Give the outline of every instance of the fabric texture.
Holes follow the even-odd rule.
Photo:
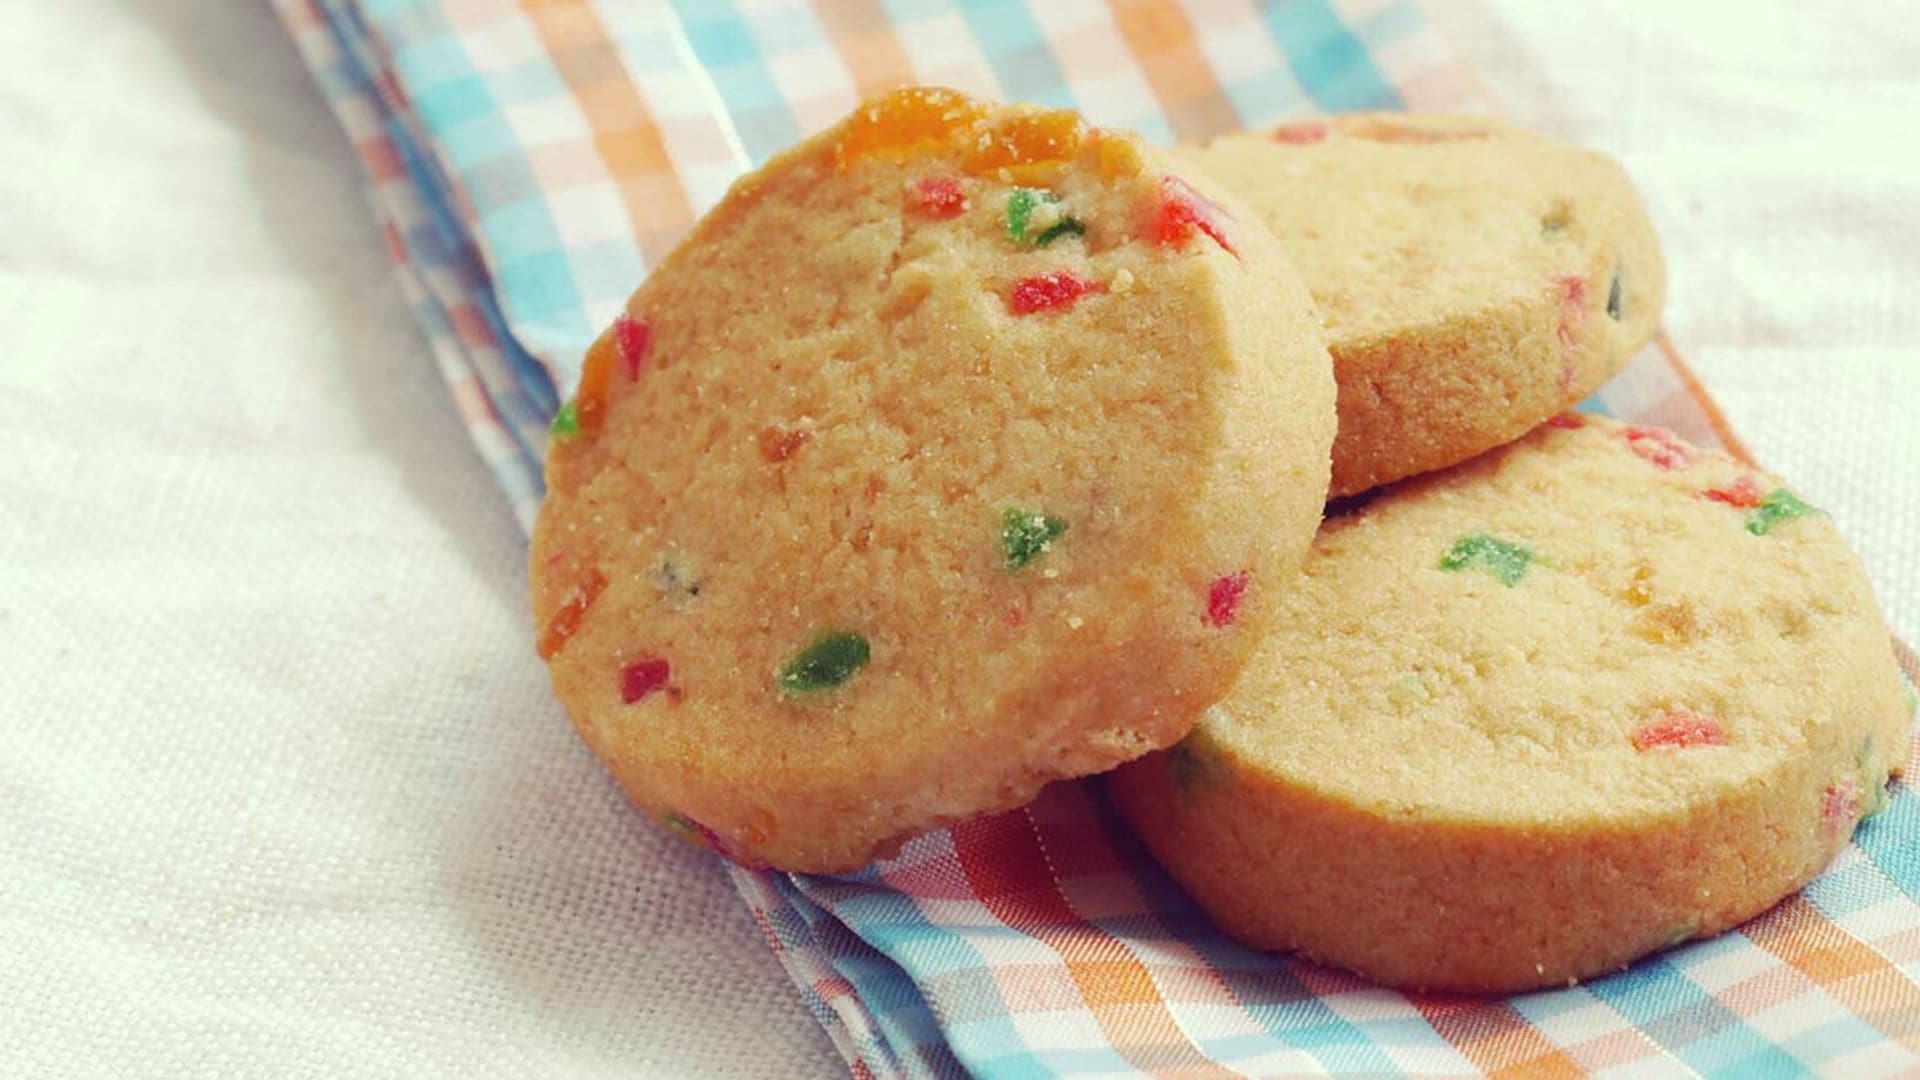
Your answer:
[[[537,506],[544,428],[583,348],[651,264],[740,171],[847,110],[861,93],[904,79],[945,83],[983,94],[1080,107],[1098,122],[1134,127],[1159,140],[1193,138],[1322,109],[1484,107],[1471,79],[1448,59],[1418,9],[1406,4],[941,4],[924,2],[629,5],[578,0],[275,0],[361,157],[400,278],[466,426],[525,526]],[[1736,932],[1678,950],[1584,987],[1489,1002],[1398,994],[1307,963],[1247,953],[1218,936],[1118,828],[1093,782],[1056,786],[1031,807],[922,838],[863,873],[834,878],[728,871],[770,945],[857,1076],[1264,1075],[1325,1072],[1460,1076],[1529,1066],[1658,1074],[1891,1074],[1920,1068],[1920,806],[1905,783],[1832,868],[1803,894]],[[1585,407],[1673,428],[1693,440],[1746,451],[1664,337]]]

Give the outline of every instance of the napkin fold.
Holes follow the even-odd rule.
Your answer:
[[[1097,123],[1133,128],[1165,144],[1316,112],[1367,109],[1481,110],[1486,104],[1413,3],[1378,0],[978,0],[673,0],[272,0],[359,154],[395,269],[465,426],[525,527],[538,509],[546,426],[587,345],[653,265],[738,174],[848,111],[861,96],[903,82],[939,83],[989,97],[1079,108]],[[1093,780],[1052,786],[1031,806],[918,838],[892,859],[843,877],[726,870],[775,953],[857,1077],[1239,1077],[1334,1073],[1413,1077],[1630,1071],[1634,1075],[1893,1075],[1920,1072],[1920,805],[1907,782],[1808,889],[1734,932],[1672,951],[1585,986],[1493,1000],[1402,994],[1305,961],[1249,952],[1221,936],[1119,825]],[[1694,442],[1748,455],[1664,335],[1582,408],[1672,428]]]

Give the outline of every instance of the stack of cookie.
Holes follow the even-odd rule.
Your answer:
[[[1363,116],[1302,124],[1165,155],[1066,112],[989,105],[950,91],[911,88],[879,98],[740,181],[640,288],[586,356],[578,391],[556,419],[531,569],[540,651],[578,730],[638,805],[678,832],[746,865],[815,872],[849,871],[925,830],[1024,803],[1049,781],[1106,772],[1120,812],[1225,930],[1258,947],[1297,950],[1398,985],[1501,992],[1582,978],[1750,917],[1803,884],[1840,848],[1904,758],[1909,710],[1865,575],[1830,524],[1777,480],[1653,430],[1563,412],[1624,365],[1656,324],[1664,278],[1653,232],[1626,178],[1606,159],[1478,119]]]

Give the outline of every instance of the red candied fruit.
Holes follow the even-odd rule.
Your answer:
[[[626,665],[621,672],[621,697],[624,704],[633,704],[653,693],[667,688],[671,673],[669,662],[658,657],[649,657]]]
[[[1182,245],[1197,232],[1204,233],[1228,253],[1238,256],[1237,250],[1227,238],[1224,222],[1231,219],[1225,210],[1202,195],[1178,177],[1169,176],[1162,179],[1161,198],[1153,223],[1154,239],[1161,245],[1177,247]]]
[[[1850,778],[1825,788],[1822,797],[1822,821],[1829,830],[1839,831],[1850,825],[1860,816],[1862,800],[1859,785]]]
[[[1724,486],[1706,490],[1701,493],[1702,497],[1738,508],[1750,509],[1759,507],[1764,500],[1764,494],[1752,475],[1744,475]]]
[[[927,177],[917,181],[913,188],[914,208],[929,218],[942,219],[954,217],[967,209],[968,199],[960,181],[951,177]]]
[[[1026,278],[1015,283],[1008,299],[1009,308],[1014,314],[1023,315],[1056,308],[1069,309],[1085,294],[1102,290],[1098,283],[1081,278],[1069,271],[1060,271],[1054,273]]]
[[[1686,710],[1673,710],[1665,713],[1633,734],[1632,743],[1635,749],[1642,752],[1657,748],[1680,748],[1698,746],[1725,746],[1728,739],[1719,720],[1715,717]]]
[[[607,584],[606,580],[597,568],[590,571],[585,579],[574,588],[548,621],[536,644],[538,655],[543,659],[549,659],[562,648],[578,629],[587,610],[591,607]]]
[[[1625,428],[1621,434],[1633,452],[1663,471],[1689,467],[1693,460],[1691,450],[1670,432],[1663,429],[1636,425]]]
[[[1558,339],[1563,347],[1572,347],[1575,343],[1577,331],[1584,320],[1586,285],[1584,279],[1574,275],[1560,275],[1555,281],[1560,296],[1561,320],[1557,332]]]
[[[1584,427],[1584,421],[1577,413],[1567,412],[1562,412],[1550,418],[1547,422],[1550,427],[1569,430],[1575,430]]]
[[[1291,145],[1305,145],[1319,143],[1325,141],[1329,132],[1329,127],[1325,121],[1312,120],[1293,123],[1279,127],[1271,133],[1273,139],[1278,142]]]
[[[1223,627],[1233,624],[1237,618],[1238,611],[1250,582],[1251,573],[1245,570],[1219,576],[1209,586],[1206,619],[1211,626]]]
[[[613,326],[616,349],[625,366],[630,380],[637,380],[648,354],[651,341],[651,330],[649,324],[623,313],[615,321]]]

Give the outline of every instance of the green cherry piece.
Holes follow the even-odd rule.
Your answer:
[[[1008,198],[1006,213],[1008,235],[1017,242],[1028,243],[1034,247],[1045,247],[1061,237],[1084,234],[1084,225],[1077,219],[1051,208],[1036,221],[1036,211],[1043,207],[1054,207],[1059,201],[1053,193],[1040,189],[1016,188]],[[1038,227],[1038,233],[1030,233],[1030,229]]]
[[[852,632],[830,631],[821,634],[792,658],[778,673],[777,680],[779,687],[788,694],[808,694],[835,688],[846,682],[870,661],[870,647],[866,638]]]
[[[1513,587],[1520,581],[1537,557],[1526,547],[1485,534],[1474,534],[1457,540],[1439,562],[1439,568],[1446,571],[1458,571],[1476,566],[1480,567],[1505,586]]]
[[[1022,187],[1014,189],[1007,200],[1006,213],[1007,229],[1010,237],[1017,241],[1024,241],[1027,237],[1028,224],[1035,208],[1045,202],[1057,201],[1052,194],[1043,190]]]
[[[1054,541],[1066,531],[1068,525],[1062,520],[1042,512],[1010,507],[1002,511],[1000,535],[1005,565],[1008,570],[1019,570],[1050,550]]]
[[[1622,278],[1620,270],[1616,268],[1611,280],[1606,303],[1606,312],[1608,316],[1617,321],[1622,317]]]
[[[671,830],[691,840],[698,842],[703,840],[701,830],[693,821],[681,813],[670,811],[661,815],[659,819],[661,823]]]
[[[1777,488],[1763,499],[1759,505],[1749,513],[1746,523],[1747,531],[1756,536],[1768,535],[1775,526],[1787,521],[1817,513],[1817,509],[1806,503],[1784,488]]]
[[[554,438],[567,439],[578,436],[580,429],[576,404],[573,400],[569,400],[557,412],[550,425],[550,433]]]

